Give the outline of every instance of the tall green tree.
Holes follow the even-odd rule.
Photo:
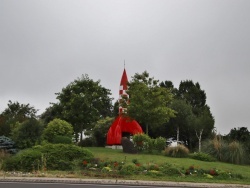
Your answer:
[[[131,118],[137,120],[141,124],[146,125],[146,134],[150,133],[149,132],[149,126],[154,127],[155,129],[166,122],[168,122],[171,117],[174,117],[174,110],[170,109],[168,106],[172,99],[172,95],[170,91],[166,88],[160,86],[158,81],[153,78],[149,77],[149,74],[145,71],[141,74],[136,73],[133,78],[132,76],[132,81],[128,83],[129,88],[127,92],[129,95],[129,103],[127,106],[126,102],[124,107],[127,107],[127,115]]]
[[[191,105],[185,102],[187,101],[180,99],[174,99],[170,105],[170,109],[171,108],[176,111],[176,114],[174,118],[171,118],[168,124],[168,126],[173,126],[176,130],[176,140],[179,141],[180,139],[180,131],[182,134],[182,140],[187,140],[186,139],[185,137],[187,133],[187,132],[190,128],[191,127],[194,120],[194,118]],[[184,139],[183,138],[184,136]]]
[[[62,108],[62,116],[66,121],[70,122],[73,126],[76,137],[76,141],[78,141],[78,134],[81,134],[80,138],[82,141],[82,134],[83,130],[91,128],[91,126],[101,118],[104,118],[111,115],[112,111],[112,98],[108,97],[111,95],[110,90],[105,88],[100,85],[100,81],[94,81],[87,76],[89,75],[82,75],[82,77],[78,78],[61,90],[63,91],[56,93],[59,104]]]
[[[0,135],[10,136],[11,131],[14,127],[17,122],[21,123],[28,119],[35,118],[36,118],[36,114],[38,110],[37,110],[29,104],[21,104],[18,102],[13,102],[10,100],[9,100],[7,105],[9,106],[0,114]]]
[[[34,118],[30,118],[32,119],[28,119],[21,123],[17,122],[14,128],[11,133],[11,136],[12,140],[16,143],[17,147],[21,149],[33,147],[36,143],[40,143],[42,134],[43,128],[42,124],[36,119]]]
[[[204,90],[202,90],[199,83],[193,83],[193,81],[189,80],[185,80],[187,81],[181,81],[180,85],[179,86],[177,97],[178,97],[185,100],[192,106],[192,110],[195,115],[198,115],[200,111],[200,108],[204,107],[206,104],[206,94]]]
[[[206,94],[204,90],[202,90],[199,83],[195,83],[191,80],[185,80],[180,82],[178,89],[174,87],[172,82],[170,81],[161,82],[161,87],[169,88],[174,96],[175,101],[171,104],[171,108],[177,111],[176,118],[171,118],[167,126],[170,128],[175,126],[177,129],[177,140],[178,138],[178,129],[177,122],[181,125],[181,129],[186,133],[184,135],[180,134],[180,140],[187,141],[189,149],[193,149],[196,145],[199,140],[207,138],[211,135],[214,128],[214,119],[210,110],[210,109],[206,103]],[[204,119],[207,119],[207,122],[204,122]],[[187,109],[189,109],[189,113],[187,113]],[[180,119],[180,113],[182,117]],[[208,113],[210,115],[204,115]],[[191,108],[191,113],[190,111]]]
[[[212,131],[214,128],[214,119],[211,113],[210,112],[209,108],[205,106],[199,114],[200,115],[196,116],[193,126],[194,128],[195,134],[198,139],[198,143],[199,152],[201,152],[201,144],[203,133],[207,133],[211,132],[212,135]]]
[[[63,118],[62,115],[62,111],[63,109],[61,105],[57,103],[51,103],[51,106],[45,109],[45,110],[39,117],[43,122],[46,127],[47,125],[50,121],[51,121],[56,118],[62,119]]]

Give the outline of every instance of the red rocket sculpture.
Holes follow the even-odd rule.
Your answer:
[[[127,99],[127,101],[129,97],[126,91],[128,89],[127,85],[128,81],[126,71],[124,67],[124,69],[123,74],[121,79],[119,93],[119,115],[115,120],[109,129],[109,130],[107,134],[107,145],[120,145],[121,143],[121,139],[124,133],[128,134],[128,133],[133,135],[138,133],[142,133],[143,132],[141,127],[136,120],[132,120],[128,117],[126,117],[122,116],[122,113],[126,113],[126,109],[122,107],[121,102],[121,100]]]

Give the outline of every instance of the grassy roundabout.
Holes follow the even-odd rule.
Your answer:
[[[63,165],[71,164],[73,168],[65,170],[53,170],[44,168],[46,164],[39,167],[28,172],[26,172],[15,170],[10,171],[6,170],[1,172],[1,176],[30,177],[47,177],[70,178],[79,178],[83,179],[88,178],[109,179],[140,180],[168,181],[179,182],[194,182],[207,183],[250,184],[250,170],[249,166],[237,165],[219,162],[208,162],[187,158],[180,158],[168,157],[161,154],[147,154],[149,153],[129,154],[125,153],[121,150],[117,150],[105,148],[92,147],[82,148],[93,154],[91,158],[88,152],[82,153],[88,157],[82,158],[82,157],[72,160],[72,163],[66,158],[67,152],[65,154],[64,160],[59,163]],[[74,155],[79,156],[77,153],[82,150],[76,150]],[[46,161],[48,167],[50,160],[55,159],[53,158]],[[49,149],[55,149],[50,145]],[[60,166],[53,166],[60,169]],[[26,155],[25,157],[30,157],[30,155]],[[73,157],[71,153],[69,157]],[[41,148],[38,147],[40,152]]]

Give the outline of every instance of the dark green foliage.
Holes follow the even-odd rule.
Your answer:
[[[198,152],[196,153],[189,154],[189,156],[190,158],[202,161],[213,162],[217,160],[212,156],[206,153]]]
[[[171,164],[165,163],[166,164],[162,164],[160,168],[161,172],[166,175],[170,176],[174,176],[179,175],[181,174],[180,170]]]
[[[0,135],[10,136],[12,129],[17,122],[21,123],[28,119],[35,118],[36,118],[36,114],[38,110],[35,109],[28,104],[21,104],[18,102],[12,102],[10,99],[8,105],[8,106],[0,115]]]
[[[40,151],[35,150],[31,149],[27,149],[27,150],[20,151],[19,153],[5,160],[3,164],[3,170],[6,171],[15,171],[13,170],[22,171],[26,171],[24,172],[35,170],[33,169],[39,170],[41,165],[40,162],[40,161],[42,154]]]
[[[48,123],[52,121],[52,120],[57,118],[61,119],[63,118],[62,116],[62,112],[63,108],[60,104],[54,103],[51,104],[53,105],[45,109],[45,111],[40,115],[40,119],[42,120],[45,125],[45,127],[46,127]]]
[[[52,143],[57,144],[72,144],[72,138],[71,138],[67,136],[65,136],[57,135],[53,138]]]
[[[236,141],[240,142],[244,146],[246,153],[248,153],[250,156],[250,133],[247,128],[248,127],[237,127],[239,128],[235,128],[231,129],[229,134],[223,137],[223,138],[229,142]]]
[[[91,147],[96,145],[95,141],[92,137],[89,137],[85,138],[82,140],[78,142],[78,146],[83,147]]]
[[[154,149],[155,149],[159,152],[160,152],[165,149],[166,143],[166,139],[162,137],[156,137],[158,138],[154,139]]]
[[[40,151],[44,154],[44,158],[46,159],[47,167],[47,169],[57,170],[61,170],[61,168],[63,168],[62,170],[66,170],[65,168],[69,169],[68,170],[72,169],[74,164],[73,163],[74,160],[79,159],[84,160],[93,158],[93,154],[89,151],[86,149],[78,147],[78,146],[66,144],[67,145],[61,144],[46,144],[48,145],[34,147],[34,149],[36,149]],[[66,163],[72,164],[65,167],[60,165],[64,163]]]
[[[39,145],[34,147],[30,149],[24,150],[17,154],[4,161],[3,168],[4,171],[14,170],[29,171],[46,169],[51,170],[71,170],[76,167],[75,160],[90,160],[93,158],[93,154],[88,150],[74,145],[66,144],[67,145],[61,144],[48,144],[43,146]]]
[[[107,133],[111,125],[114,120],[114,118],[108,117],[101,119],[96,122],[94,127],[90,130],[84,133],[92,139],[92,146],[103,147],[106,145],[107,135]]]
[[[129,165],[123,165],[120,171],[119,170],[119,174],[124,175],[129,175],[138,174],[139,172],[139,167],[135,165],[127,164]]]
[[[111,115],[112,111],[112,99],[108,96],[111,95],[110,90],[105,88],[100,85],[100,81],[94,81],[87,76],[89,75],[82,75],[82,77],[76,79],[60,91],[62,92],[56,93],[57,97],[55,97],[59,100],[58,105],[63,106],[61,114],[62,114],[64,120],[65,120],[72,124],[74,130],[76,142],[78,142],[78,133],[82,135],[82,133],[84,130],[88,129],[102,117],[106,117]],[[80,137],[82,140],[82,136]]]
[[[41,139],[42,132],[43,128],[42,124],[37,120],[33,118],[31,118],[21,123],[17,123],[11,133],[11,137],[15,142],[18,148],[22,149],[29,148],[33,146],[37,143],[40,143]]]
[[[8,158],[3,161],[2,168],[1,170],[8,171],[19,171],[20,169],[20,158],[16,155],[17,156],[13,156]]]
[[[174,111],[167,106],[172,100],[172,94],[167,88],[159,86],[159,81],[149,77],[149,74],[145,71],[141,74],[136,73],[133,78],[132,76],[132,81],[128,83],[129,87],[127,93],[131,96],[129,100],[129,105],[126,103],[122,104],[123,108],[127,108],[127,114],[130,118],[135,119],[141,124],[144,124],[146,127],[145,133],[148,135],[149,127],[156,129],[162,124],[168,122],[171,117],[174,117]]]

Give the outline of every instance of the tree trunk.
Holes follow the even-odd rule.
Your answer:
[[[84,140],[83,139],[83,131],[81,131],[80,134],[80,141]]]
[[[148,124],[146,124],[146,133],[148,136]]]
[[[199,152],[201,152],[201,141],[203,130],[202,128],[199,132],[199,136],[197,133],[197,131],[195,131],[196,133],[196,135],[199,141]]]
[[[177,145],[179,141],[179,126],[177,126]]]

